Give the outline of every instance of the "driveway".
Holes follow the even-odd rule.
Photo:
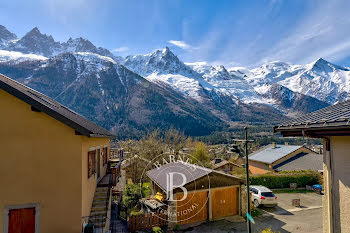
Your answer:
[[[255,224],[252,224],[253,232],[261,232],[261,230],[271,227],[273,231],[278,231],[282,233],[292,232],[299,233],[322,233],[322,218],[321,195],[313,193],[308,193],[304,194],[299,193],[295,194],[276,194],[279,201],[279,206],[275,208],[261,208],[263,215],[255,218]],[[199,232],[203,233],[216,232],[221,233],[225,232],[236,233],[243,233],[247,232],[246,227],[247,226],[246,222],[240,222],[236,223],[224,220],[206,223],[196,227],[185,230],[182,232]],[[300,198],[301,202],[301,208],[291,206],[292,200],[296,198]]]

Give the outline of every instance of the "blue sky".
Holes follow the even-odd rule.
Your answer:
[[[299,64],[305,64],[322,57],[332,62],[342,65],[350,66],[350,1],[346,0],[323,1],[315,0],[258,0],[254,1],[214,0],[76,0],[2,0],[0,4],[0,23],[19,36],[23,35],[35,26],[43,33],[52,35],[56,40],[63,41],[67,40],[70,36],[74,38],[81,36],[90,40],[96,45],[113,50],[115,54],[123,56],[131,54],[149,53],[156,49],[168,46],[185,62],[206,61],[213,64],[223,64],[227,66],[239,66],[254,67],[266,62],[278,60]]]

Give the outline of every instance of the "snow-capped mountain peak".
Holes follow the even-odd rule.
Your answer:
[[[6,50],[11,51],[15,51],[27,54],[35,54],[47,57],[55,56],[61,53],[68,52],[89,52],[98,54],[103,56],[107,56],[113,58],[119,62],[122,58],[114,56],[109,50],[93,45],[89,40],[80,37],[75,39],[70,38],[65,42],[61,43],[54,40],[52,36],[41,33],[39,29],[35,27],[18,40],[17,39],[16,35],[8,31],[5,27],[0,25],[0,48]]]
[[[320,58],[315,61],[309,64],[310,69],[317,71],[332,72],[338,69],[339,70],[349,71],[348,70],[348,69],[334,64],[327,61],[322,58]]]
[[[75,38],[70,38],[65,42],[56,42],[52,36],[41,33],[36,26],[24,36],[18,40],[15,34],[11,33],[4,27],[0,25],[0,66],[10,66],[25,61],[29,64],[35,63],[41,69],[49,70],[53,67],[57,67],[57,78],[60,72],[64,72],[68,79],[80,80],[81,84],[91,79],[91,75],[96,77],[96,84],[100,89],[99,93],[106,93],[100,79],[109,70],[111,77],[118,77],[121,83],[128,81],[122,78],[125,70],[131,70],[130,77],[135,73],[153,83],[163,90],[173,89],[176,93],[184,96],[189,100],[198,102],[210,108],[215,113],[228,120],[232,114],[231,110],[238,106],[242,106],[246,109],[253,108],[258,105],[258,109],[253,110],[254,114],[260,111],[261,107],[285,114],[292,112],[315,110],[312,105],[322,106],[335,103],[350,98],[350,69],[333,64],[321,58],[307,65],[296,65],[280,61],[269,62],[254,69],[249,69],[242,67],[235,67],[228,69],[222,65],[211,65],[205,62],[184,63],[167,47],[142,55],[131,55],[124,58],[114,56],[109,50],[96,46],[87,39],[81,37]]]
[[[165,49],[157,50],[149,54],[143,55],[135,55],[127,56],[125,59],[124,65],[128,68],[137,73],[145,77],[153,73],[162,74],[177,74],[186,75],[189,73],[194,76],[194,71],[187,66],[181,61],[179,59],[168,47],[163,48]]]
[[[17,38],[16,34],[12,33],[11,32],[7,30],[7,28],[1,25],[0,26],[0,48],[4,46],[7,46],[10,41],[17,39]]]
[[[263,94],[268,89],[270,85],[277,84],[286,87],[295,92],[301,93],[305,95],[313,97],[319,100],[324,101],[330,104],[333,104],[337,102],[346,100],[350,91],[350,73],[349,69],[335,65],[321,58],[309,64],[303,65],[294,65],[286,63],[276,62],[266,64],[252,70],[247,75],[247,79],[250,85],[254,87],[257,92]]]

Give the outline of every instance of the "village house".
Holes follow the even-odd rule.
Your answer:
[[[2,215],[0,219],[0,228],[3,233],[23,232],[30,233],[82,233],[84,223],[94,223],[90,216],[102,216],[103,220],[95,224],[95,227],[108,228],[107,218],[110,207],[110,192],[111,176],[107,174],[109,155],[109,148],[110,140],[114,135],[52,99],[7,77],[0,75],[0,105],[1,109],[0,120],[1,124],[0,137],[1,146],[0,167],[0,208]]]
[[[249,155],[249,171],[253,174],[264,174],[270,172],[286,171],[307,170],[322,171],[322,156],[316,153],[308,148],[304,146],[292,145],[284,144],[286,145],[279,145],[275,143],[272,143]]]
[[[245,180],[225,173],[195,165],[191,165],[193,169],[189,168],[189,164],[182,162],[172,162],[146,172],[146,175],[151,179],[152,194],[162,193],[166,196],[168,192],[172,191],[174,195],[173,201],[169,201],[167,213],[169,226],[176,225],[196,224],[211,220],[220,219],[225,217],[245,214],[245,196]],[[167,178],[172,173],[182,173],[186,178],[184,183],[178,177],[173,181],[177,185],[182,184],[187,192],[187,197],[184,198],[184,190],[180,188],[175,188],[171,190],[167,185]]]
[[[217,158],[212,161],[211,162],[214,170],[221,171],[227,173],[233,172],[235,169],[239,169],[242,167],[230,161],[222,159],[223,158]]]
[[[323,140],[324,194],[322,202],[323,206],[323,232],[333,233],[350,232],[350,155],[350,101],[346,101],[320,110],[290,121],[286,122],[274,127],[274,132],[279,132],[285,137],[297,136],[315,138],[322,138]]]

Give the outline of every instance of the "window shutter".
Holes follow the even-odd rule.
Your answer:
[[[92,156],[91,152],[92,154],[91,150],[89,153],[88,151],[88,178],[90,178],[92,174],[92,157],[90,156]]]

